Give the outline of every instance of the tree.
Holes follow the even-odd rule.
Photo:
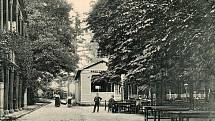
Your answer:
[[[192,84],[202,80],[212,80],[207,77],[214,76],[213,71],[214,45],[213,37],[214,22],[213,18],[214,8],[214,2],[199,0],[185,1],[187,0],[174,0],[176,1],[168,0],[147,0],[143,1],[129,0],[125,1],[119,0],[115,1],[111,0],[100,0],[95,6],[88,19],[89,26],[95,34],[94,33],[94,38],[98,43],[103,54],[108,54],[110,57],[109,71],[116,74],[126,73],[127,81],[131,81],[139,85],[148,84],[153,82],[157,83],[161,83],[160,88],[165,87],[161,84],[171,84],[175,87],[182,88],[183,83],[189,83],[192,89]]]
[[[71,9],[70,7],[65,1],[61,0],[50,1],[48,0],[38,1],[34,1],[30,0],[26,2],[27,7],[26,8],[27,13],[28,11],[29,27],[29,35],[32,42],[34,57],[34,66],[38,71],[42,71],[51,73],[51,74],[55,75],[60,72],[61,68],[62,69],[69,72],[70,71],[74,71],[76,67],[77,59],[75,43],[75,35],[74,31],[76,31],[70,27],[71,23],[69,19],[69,12]]]
[[[78,56],[76,52],[76,39],[77,35],[76,32],[76,28],[72,28],[70,24],[76,24],[70,20],[69,12],[72,10],[71,6],[63,0],[26,0],[25,2],[26,8],[25,8],[28,18],[28,34],[30,42],[31,49],[33,54],[32,59],[33,57],[32,68],[34,75],[35,73],[35,78],[31,80],[32,82],[28,84],[30,92],[36,92],[37,89],[45,84],[47,84],[63,70],[69,73],[75,71],[78,59]],[[40,76],[41,82],[36,81]]]

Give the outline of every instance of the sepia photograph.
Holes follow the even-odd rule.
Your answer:
[[[215,0],[0,0],[0,121],[215,121]]]

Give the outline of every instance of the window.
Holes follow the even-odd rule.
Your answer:
[[[114,88],[113,83],[108,82],[108,80],[102,79],[101,81],[100,77],[102,76],[98,75],[92,75],[91,82],[91,92],[113,92],[114,90]],[[97,86],[100,86],[102,88],[98,89],[94,88]]]

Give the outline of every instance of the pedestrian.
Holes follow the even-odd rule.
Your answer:
[[[67,101],[67,106],[70,107],[72,106],[72,96],[68,96]]]
[[[58,91],[55,95],[55,107],[59,107],[61,102],[60,101],[60,96]]]
[[[112,111],[114,114],[115,110],[114,102],[115,104],[114,95],[112,95],[108,102],[108,112],[111,111]]]
[[[95,98],[94,99],[95,104],[94,105],[93,114],[95,111],[97,106],[97,112],[99,112],[99,107],[101,99],[102,100],[101,96],[100,98],[98,93],[97,93]]]
[[[136,113],[138,113],[140,109],[141,105],[142,98],[140,94],[136,100]]]

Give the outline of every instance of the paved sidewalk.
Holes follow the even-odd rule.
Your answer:
[[[28,106],[23,108],[22,110],[17,112],[11,113],[8,115],[6,115],[5,118],[4,116],[2,120],[15,120],[19,118],[32,112],[50,103],[37,103],[34,105]]]

